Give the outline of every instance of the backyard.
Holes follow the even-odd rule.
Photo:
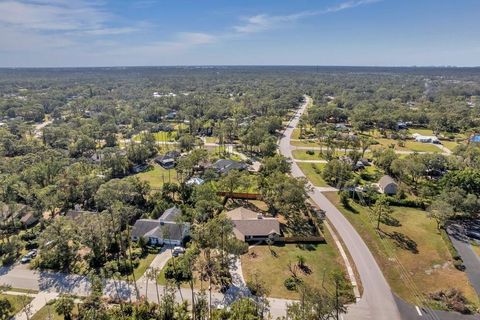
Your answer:
[[[469,282],[465,273],[458,270],[453,266],[453,259],[443,238],[437,230],[435,221],[427,217],[426,212],[414,208],[392,207],[393,213],[389,225],[381,224],[381,237],[375,229],[375,222],[367,208],[350,201],[352,209],[345,209],[339,202],[339,198],[336,192],[324,193],[339,209],[352,224],[362,237],[376,258],[394,292],[407,301],[416,304],[420,304],[415,295],[415,290],[425,295],[442,289],[457,288],[463,292],[469,301],[479,307],[479,300]],[[411,281],[405,279],[406,273]],[[400,265],[404,267],[403,271],[399,269]]]
[[[152,189],[158,189],[162,187],[165,182],[170,182],[175,183],[178,181],[177,178],[176,170],[174,169],[167,170],[157,164],[153,164],[151,168],[144,172],[142,172],[136,175],[139,179],[143,181],[147,181],[150,185]]]

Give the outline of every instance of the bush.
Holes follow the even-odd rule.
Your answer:
[[[315,154],[314,150],[308,150],[307,149],[306,154],[310,155],[314,155]]]
[[[293,277],[289,277],[284,281],[284,285],[287,289],[288,290],[293,291],[297,290],[298,285],[301,284],[302,281],[298,278]]]
[[[468,314],[472,312],[472,308],[468,303],[468,301],[460,290],[455,288],[449,288],[451,289],[441,290],[429,294],[429,297],[440,304],[440,306],[448,310],[456,311],[464,314]]]
[[[427,207],[426,203],[422,200],[416,199],[399,199],[395,197],[388,196],[387,199],[389,205],[394,206],[398,206],[415,208],[419,208],[423,210]]]

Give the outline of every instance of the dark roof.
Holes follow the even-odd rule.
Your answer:
[[[80,210],[69,210],[64,216],[73,220],[78,220],[83,219],[88,216],[92,214],[96,214],[97,212],[88,211]]]
[[[228,159],[219,159],[212,165],[212,169],[213,168],[221,173],[227,173],[231,170],[235,169],[237,170],[241,170],[246,169],[247,166],[243,163]]]
[[[30,212],[23,216],[20,220],[25,226],[29,226],[35,223],[39,220],[34,214]]]
[[[135,237],[145,236],[146,234],[159,226],[159,222],[158,220],[148,219],[140,219],[135,222],[135,223],[132,229],[132,236]]]
[[[388,175],[385,175],[379,180],[378,185],[383,189],[388,185],[393,183],[394,184],[396,185],[396,183],[393,178]]]
[[[183,239],[185,227],[184,225],[171,222],[166,222],[164,223],[160,223],[159,227],[156,228],[145,234],[146,237],[153,236],[160,239],[166,239],[182,241]]]
[[[164,211],[164,213],[160,216],[159,220],[164,221],[176,222],[178,217],[181,216],[182,212],[179,208],[175,207],[173,207]]]
[[[144,237],[146,238],[151,237],[155,237],[161,239],[179,240],[179,241],[183,240],[184,232],[188,227],[187,224],[180,224],[173,222],[168,221],[162,222],[158,220],[148,219],[138,219],[135,223],[132,229],[131,235],[135,238]],[[167,236],[169,237],[164,237],[164,233]]]

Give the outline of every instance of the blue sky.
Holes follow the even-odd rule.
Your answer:
[[[174,65],[320,65],[429,66],[433,65],[480,66],[480,0],[232,0],[141,0],[135,1],[117,0],[113,1],[71,0],[0,0],[0,67],[115,66]]]

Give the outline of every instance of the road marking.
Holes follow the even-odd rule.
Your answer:
[[[419,307],[417,306],[415,306],[417,312],[420,317],[422,316],[422,314]]]

